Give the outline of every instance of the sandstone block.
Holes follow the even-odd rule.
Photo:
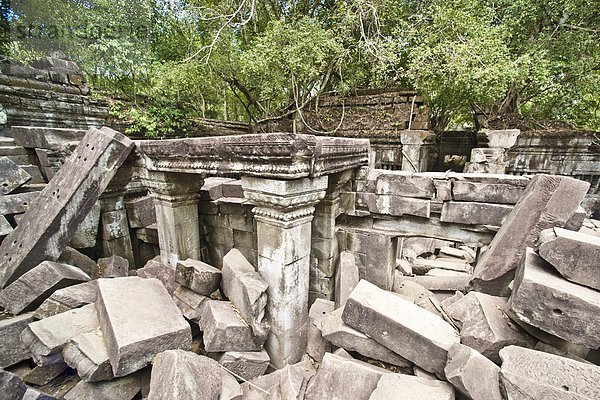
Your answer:
[[[23,376],[23,381],[29,384],[39,386],[43,386],[47,384],[56,378],[69,367],[64,363],[60,362],[58,363],[52,364],[44,366],[37,366],[28,372]]]
[[[196,292],[203,295],[208,296],[220,287],[219,286],[221,279],[221,271],[214,267],[201,261],[189,259],[177,262],[176,273],[176,282],[187,287]]]
[[[505,218],[511,211],[513,207],[508,205],[488,203],[466,202],[461,202],[451,201],[449,202],[444,202],[440,219],[441,222],[456,223],[472,225],[484,225],[501,226]]]
[[[94,331],[83,333],[71,339],[64,347],[62,353],[66,364],[70,367],[77,370],[78,375],[84,380],[88,382],[100,381],[113,379],[114,377],[107,350],[103,338],[102,333],[99,329]]]
[[[373,400],[410,399],[447,400],[454,400],[454,388],[446,382],[428,379],[415,376],[398,374],[386,374],[381,377],[376,388],[368,399]]]
[[[467,346],[458,343],[451,346],[448,352],[448,360],[445,369],[446,379],[459,391],[470,399],[475,400],[503,400],[500,390],[499,375],[500,369],[498,366],[475,350]]]
[[[125,205],[130,228],[143,228],[156,223],[156,210],[152,198],[148,196],[146,196],[126,201]]]
[[[520,185],[515,185],[499,183],[481,183],[457,180],[452,183],[452,191],[453,199],[457,201],[504,204],[516,204],[524,192],[525,188]]]
[[[202,311],[202,307],[205,301],[209,300],[209,297],[200,294],[182,285],[179,285],[172,294],[173,299],[185,317],[189,320],[198,321],[201,316]]]
[[[96,202],[90,211],[79,225],[69,243],[70,246],[74,248],[83,248],[94,247],[97,241],[100,218],[102,207],[100,203]]]
[[[0,215],[18,214],[23,213],[28,210],[35,200],[36,200],[40,193],[36,191],[32,192],[29,192],[0,196]]]
[[[147,365],[156,354],[166,350],[191,348],[191,333],[190,328],[169,294],[160,281],[153,279],[143,279],[139,277],[128,277],[124,278],[99,279],[96,307],[113,371],[116,377],[127,375],[140,369]]]
[[[400,196],[430,199],[434,197],[435,193],[435,188],[433,178],[428,176],[419,175],[402,171],[389,171],[381,172],[377,171],[378,175],[375,182],[375,194],[392,194]],[[374,178],[373,173],[371,173],[368,179],[371,180]]]
[[[264,374],[269,365],[270,359],[266,351],[264,350],[253,352],[243,352],[231,351],[223,353],[216,357],[216,361],[230,371],[234,373],[242,379],[248,381]]]
[[[80,269],[90,276],[96,267],[96,262],[89,257],[83,254],[77,250],[69,246],[67,246],[63,251],[57,261],[58,262],[71,265],[76,267]]]
[[[31,179],[31,175],[19,166],[8,157],[0,157],[0,195],[4,195],[8,194]]]
[[[37,319],[42,319],[54,315],[95,302],[97,290],[97,281],[93,280],[64,288],[56,291],[39,306],[36,310],[34,316]]]
[[[100,278],[123,277],[128,276],[129,266],[128,260],[124,258],[117,255],[113,255],[113,256],[105,258],[100,258],[97,263],[97,267],[91,277],[95,279]]]
[[[336,273],[335,294],[335,304],[337,308],[341,307],[342,308],[351,292],[358,283],[359,281],[359,272],[354,255],[351,252],[345,251],[339,255],[339,266]]]
[[[65,400],[87,400],[91,399],[106,400],[118,399],[121,400],[131,400],[139,393],[142,388],[142,373],[129,374],[131,375],[108,381],[98,382],[91,382],[81,381],[70,390],[64,397]]]
[[[331,343],[324,339],[320,330],[317,326],[320,320],[326,316],[330,312],[334,310],[335,306],[334,302],[323,299],[316,299],[310,308],[309,313],[309,323],[307,336],[308,336],[306,353],[315,360],[321,363],[324,354],[332,351]]]
[[[5,368],[19,362],[27,359],[31,357],[31,354],[28,348],[21,343],[20,338],[21,333],[28,325],[30,323],[34,321],[33,317],[33,313],[28,313],[11,318],[0,320],[0,368]]]
[[[468,262],[460,260],[436,259],[426,259],[418,258],[412,261],[412,269],[415,274],[423,275],[433,269],[441,269],[450,271],[465,272],[469,273],[472,268]]]
[[[136,272],[137,276],[147,279],[151,278],[155,278],[159,280],[167,290],[170,293],[174,293],[173,292],[179,285],[176,281],[176,273],[175,269],[171,267],[160,262],[157,258],[148,261],[144,267],[137,270]]]
[[[303,399],[310,379],[315,375],[315,368],[305,356],[301,361],[295,364],[286,366],[270,374],[258,377],[251,381],[252,385],[247,382],[242,384],[243,400],[267,400],[272,399],[272,394],[278,394],[275,396],[284,399]]]

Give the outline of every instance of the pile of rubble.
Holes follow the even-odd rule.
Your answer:
[[[135,145],[129,139],[105,127],[86,136],[0,245],[0,308],[0,394],[7,399],[326,399],[522,399],[600,399],[600,281],[597,272],[600,249],[600,222],[587,219],[578,207],[590,185],[572,178],[544,175],[534,176],[487,249],[479,256],[471,246],[454,247],[444,240],[404,238],[392,292],[361,278],[355,254],[346,250],[339,254],[333,301],[318,299],[310,306],[306,354],[299,362],[274,370],[264,346],[270,332],[266,276],[261,276],[238,248],[227,251],[218,267],[193,259],[179,260],[174,268],[154,258],[141,269],[132,269],[127,259],[116,255],[94,261],[62,257],[75,232]],[[6,184],[7,194],[27,180],[24,176]],[[469,286],[463,291],[450,291],[457,279]],[[436,278],[438,286],[419,284],[421,278]]]

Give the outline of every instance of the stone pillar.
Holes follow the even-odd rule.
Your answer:
[[[432,131],[422,130],[407,130],[401,132],[402,154],[403,152],[402,165],[402,170],[412,172],[424,172],[428,171],[434,157],[434,145],[435,135]]]
[[[245,197],[256,205],[253,211],[257,224],[258,262],[258,271],[269,284],[267,310],[271,328],[265,347],[271,358],[272,364],[277,368],[297,362],[305,352],[307,340],[309,280],[311,243],[311,222],[313,218],[314,206],[324,197],[328,179],[324,177],[312,179],[279,180],[251,177],[242,177],[242,183]]]
[[[200,238],[198,208],[199,193],[204,181],[201,175],[185,173],[149,171],[143,179],[143,184],[147,187],[155,205],[161,258],[161,262],[175,268],[178,261],[189,258],[200,260]]]
[[[507,165],[507,154],[509,149],[515,145],[520,133],[520,129],[508,129],[504,130],[482,130],[477,133],[477,147],[472,149],[471,153],[470,162],[465,165],[464,173],[482,173],[505,174]]]

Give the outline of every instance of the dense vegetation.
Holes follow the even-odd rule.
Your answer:
[[[423,94],[432,109],[435,129],[442,130],[460,123],[482,125],[499,120],[559,120],[576,124],[582,128],[600,130],[600,2],[596,0],[291,0],[120,0],[12,0],[11,8],[2,8],[3,21],[12,27],[10,41],[3,36],[4,56],[25,61],[55,48],[64,51],[84,69],[90,83],[98,90],[126,96],[134,101],[144,100],[148,107],[120,110],[152,126],[190,116],[243,120],[253,122],[290,115],[320,93],[371,87],[411,87]]]

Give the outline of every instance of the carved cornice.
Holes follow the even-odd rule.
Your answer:
[[[154,141],[136,141],[136,150],[143,160],[148,171],[162,171],[192,173],[207,175],[220,175],[237,174],[270,178],[291,179],[306,177],[316,177],[354,168],[368,164],[369,152],[369,141],[362,139],[335,138],[286,133],[273,133],[201,138],[177,139]]]
[[[204,181],[203,177],[194,174],[148,171],[141,176],[142,183],[148,190],[150,195],[156,199],[169,202],[184,202],[188,200],[194,201],[198,201],[199,197],[199,193]]]

